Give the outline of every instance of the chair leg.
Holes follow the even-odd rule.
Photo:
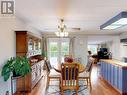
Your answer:
[[[48,77],[48,87],[50,84],[50,77]]]
[[[87,89],[88,87],[88,82],[89,84],[88,79],[89,78],[86,79],[87,83]]]
[[[91,91],[92,90],[91,79],[89,78],[90,90]]]
[[[76,88],[76,95],[78,95],[78,90]]]
[[[64,92],[61,88],[61,95],[64,95]]]

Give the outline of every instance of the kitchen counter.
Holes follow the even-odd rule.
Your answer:
[[[117,91],[121,93],[121,95],[127,95],[127,63],[112,59],[101,59],[99,63],[101,64],[101,68],[100,66],[101,71],[101,75],[105,81],[106,80],[111,86],[112,84],[112,88],[113,86]]]
[[[102,59],[99,61],[104,62],[114,65],[119,66],[125,68],[127,68],[127,63],[113,59]]]

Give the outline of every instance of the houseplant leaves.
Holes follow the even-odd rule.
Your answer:
[[[28,73],[31,71],[31,70],[28,58],[25,56],[21,57],[17,57],[15,58],[13,57],[6,61],[8,62],[3,66],[1,74],[4,78],[4,81],[7,81],[9,78],[12,72],[14,77],[19,76],[23,76],[23,77]]]

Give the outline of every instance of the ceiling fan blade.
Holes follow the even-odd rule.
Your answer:
[[[44,28],[44,31],[56,31],[58,29],[56,28]]]
[[[68,31],[80,31],[82,29],[78,28],[67,28]]]

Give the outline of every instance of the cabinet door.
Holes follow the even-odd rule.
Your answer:
[[[113,79],[114,74],[113,67],[114,67],[111,63],[111,83],[112,87],[113,85],[114,79],[113,81],[114,77]]]
[[[27,32],[25,31],[16,31],[16,55],[18,56],[22,56],[26,55],[28,49],[27,46]],[[21,47],[21,45],[22,45],[22,46]]]
[[[104,77],[104,64],[106,63],[102,62],[102,77]]]
[[[108,80],[108,63],[106,63],[105,66],[105,79]]]
[[[106,64],[105,61],[103,66],[104,66],[103,70],[104,68],[104,79],[106,79]]]
[[[32,70],[31,74],[32,74],[31,78],[32,76],[32,82],[34,82],[35,81],[37,76],[36,71],[36,66],[32,66],[31,68]]]
[[[112,77],[111,72],[112,72],[111,69],[112,67],[111,66],[113,65],[109,64],[109,82],[111,85],[111,75]]]
[[[118,82],[117,87],[121,92],[122,90],[122,76],[123,78],[122,73],[122,68],[120,67],[118,67],[118,74],[117,79],[118,77],[117,84]]]
[[[111,67],[110,69],[111,65],[112,64],[108,64],[107,69],[107,79],[110,84],[111,71]]]
[[[99,62],[100,66],[100,73],[102,76],[102,62]]]
[[[101,71],[101,75],[103,78],[103,62],[99,62],[101,63],[101,68],[100,66]]]
[[[127,68],[126,67],[124,68],[123,66],[122,71],[122,91],[125,93],[127,93]]]
[[[118,66],[114,66],[114,85],[116,89],[118,86]]]

